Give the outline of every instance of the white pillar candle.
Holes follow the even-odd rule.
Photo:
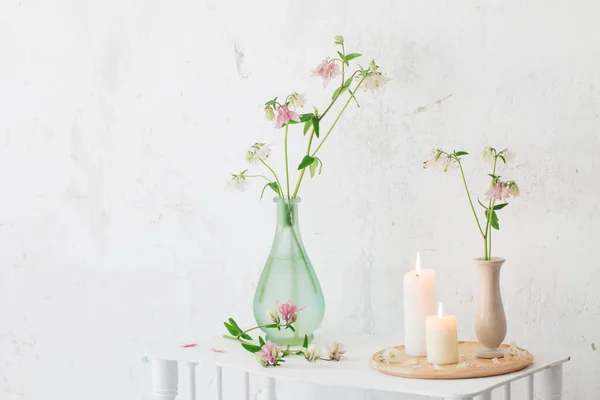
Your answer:
[[[452,315],[444,315],[441,302],[439,305],[438,315],[433,315],[426,318],[427,358],[430,364],[444,365],[457,363],[459,359],[457,329],[457,323],[456,316]]]
[[[417,255],[417,260],[416,269],[405,274],[404,279],[404,316],[405,350],[406,354],[410,356],[426,356],[426,342],[425,319],[430,315],[435,314],[435,306],[436,302],[435,293],[435,272],[430,269],[421,269],[419,252]]]

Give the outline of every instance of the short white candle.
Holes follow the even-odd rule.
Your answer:
[[[459,359],[457,329],[457,323],[456,316],[452,315],[443,315],[442,303],[439,303],[438,315],[433,315],[426,318],[427,358],[430,364],[444,365],[457,363]]]
[[[420,255],[417,253],[416,269],[405,274],[403,283],[404,291],[404,316],[405,350],[406,354],[410,356],[421,357],[426,355],[426,340],[425,321],[426,317],[435,314],[435,306],[436,302],[435,291],[435,272],[430,269],[421,269],[420,262]]]

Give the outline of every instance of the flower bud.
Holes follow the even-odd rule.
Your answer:
[[[339,45],[343,45],[344,43],[344,39],[342,35],[339,35],[335,36],[334,44]]]
[[[272,107],[270,106],[266,106],[264,110],[265,110],[265,113],[267,120],[272,121],[275,119],[275,113]]]
[[[276,308],[274,309],[268,310],[268,315],[272,322],[278,324],[280,323],[280,316],[277,309]]]

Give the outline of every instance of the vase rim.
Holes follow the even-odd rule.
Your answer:
[[[501,257],[491,257],[490,260],[485,260],[485,258],[483,257],[478,257],[474,259],[476,261],[475,262],[483,264],[486,263],[503,263],[507,260],[505,258]]]
[[[274,197],[273,200],[274,203],[279,204],[284,203],[288,203],[288,199],[279,197]],[[289,199],[289,203],[293,204],[297,204],[301,202],[301,198],[300,197],[297,197]]]

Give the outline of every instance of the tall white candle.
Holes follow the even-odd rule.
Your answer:
[[[430,269],[421,269],[420,262],[420,256],[417,252],[417,258],[416,269],[408,272],[404,276],[404,316],[405,350],[407,355],[412,356],[426,356],[426,336],[425,321],[426,317],[435,314],[435,306],[436,302],[435,291],[435,272]]]
[[[427,360],[433,364],[444,365],[457,363],[459,359],[457,331],[457,321],[455,315],[443,315],[442,303],[439,303],[438,315],[433,315],[426,318]]]

